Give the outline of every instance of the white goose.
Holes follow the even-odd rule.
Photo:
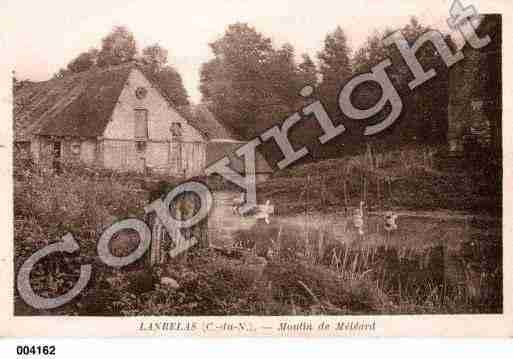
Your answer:
[[[361,235],[365,234],[364,233],[363,229],[364,223],[364,218],[363,220],[364,213],[363,208],[364,202],[362,201],[361,200],[359,209],[356,210],[356,212],[353,217],[353,222],[355,227],[358,228],[358,233]]]

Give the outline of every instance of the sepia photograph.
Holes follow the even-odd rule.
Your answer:
[[[501,333],[513,333],[503,322],[510,310],[511,286],[505,280],[503,182],[503,99],[503,14],[472,0],[422,2],[387,1],[380,5],[365,1],[353,5],[280,1],[275,4],[229,0],[165,6],[138,1],[62,5],[55,13],[40,3],[26,17],[31,26],[13,36],[16,49],[10,75],[12,131],[1,149],[12,165],[7,178],[12,185],[11,236],[4,238],[13,252],[8,257],[12,322],[34,319],[129,318],[132,333],[167,333],[229,335],[308,335],[325,331],[335,335],[387,333],[379,318],[448,318],[479,314],[483,320],[496,318]],[[25,7],[11,4],[15,12]]]

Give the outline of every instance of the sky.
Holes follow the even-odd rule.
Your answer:
[[[410,15],[416,16],[422,24],[436,27],[443,31],[449,31],[446,24],[451,0],[416,1],[408,0],[367,1],[281,0],[218,0],[202,1],[198,0],[164,1],[137,0],[37,1],[20,1],[2,0],[0,7],[2,24],[10,30],[1,39],[8,47],[12,62],[18,78],[38,81],[46,80],[81,52],[93,47],[101,47],[101,39],[116,25],[126,25],[134,34],[140,49],[150,44],[158,43],[169,51],[169,62],[180,72],[191,100],[197,103],[202,98],[199,89],[199,72],[201,64],[212,58],[209,43],[221,37],[228,25],[237,22],[247,22],[258,31],[271,38],[277,47],[288,41],[294,46],[297,56],[306,52],[315,59],[326,35],[340,25],[346,33],[351,47],[356,50],[374,30],[400,26],[407,23]]]

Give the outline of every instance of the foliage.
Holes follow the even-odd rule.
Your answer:
[[[313,121],[303,121],[294,126],[289,135],[292,143],[305,144],[310,152],[301,162],[340,157],[364,152],[367,142],[394,150],[411,142],[424,145],[438,145],[446,142],[447,122],[447,90],[448,70],[433,46],[426,43],[416,54],[425,68],[432,67],[437,71],[437,76],[413,91],[407,86],[411,78],[411,73],[395,45],[383,46],[382,39],[396,30],[400,30],[410,44],[429,29],[414,18],[400,28],[374,32],[361,47],[353,53],[343,29],[339,26],[332,32],[326,35],[322,50],[317,53],[319,61],[317,66],[308,55],[302,55],[301,62],[297,63],[293,47],[287,44],[275,49],[270,39],[249,25],[238,23],[229,26],[222,38],[210,44],[215,57],[202,65],[200,89],[204,100],[215,115],[240,138],[249,139],[274,125],[279,124],[311,100],[304,100],[298,93],[303,86],[310,84],[315,86],[314,98],[322,101],[335,124],[343,123],[347,130],[342,135],[324,145],[319,145],[320,127]],[[374,137],[363,136],[366,124],[380,122],[389,114],[387,108],[366,121],[345,118],[338,106],[339,91],[353,76],[366,72],[385,58],[391,58],[393,65],[387,71],[403,102],[403,110],[400,116],[390,128]],[[354,105],[359,108],[371,108],[380,98],[381,92],[377,84],[367,83],[356,88],[352,97]],[[271,143],[265,143],[260,149],[272,163],[281,159],[279,150]]]
[[[143,49],[142,54],[141,61],[148,73],[155,80],[159,87],[172,102],[176,107],[184,107],[189,105],[188,95],[183,83],[181,75],[177,72],[175,68],[168,63],[168,51],[160,46],[158,42]]]
[[[145,70],[147,75],[151,77],[158,85],[158,86],[184,116],[182,109],[189,105],[188,95],[183,83],[182,77],[172,65],[168,63],[168,50],[157,43],[146,47],[142,50],[142,54],[140,58],[137,57],[137,50],[135,37],[125,26],[116,26],[102,41],[102,46],[101,51],[93,48],[86,52],[82,52],[68,64],[66,69],[60,69],[54,76],[55,79],[60,79],[74,73],[78,73],[92,69],[96,66],[100,67],[113,66],[136,60]]]
[[[70,75],[72,72],[70,70],[62,68],[60,68],[58,72],[57,72],[53,75],[53,79],[61,79],[65,77],[66,76]]]
[[[16,271],[29,256],[45,246],[61,239],[66,233],[71,232],[80,246],[80,254],[51,256],[41,262],[32,274],[33,284],[37,292],[47,296],[55,296],[59,293],[63,293],[73,285],[78,278],[81,263],[94,261],[96,254],[96,243],[105,229],[117,220],[135,216],[140,218],[143,213],[142,209],[146,203],[146,194],[139,182],[129,179],[124,180],[119,176],[113,177],[100,171],[90,171],[64,168],[61,175],[49,173],[29,162],[16,159],[14,163],[14,212],[15,224],[14,232],[15,266]],[[71,310],[67,307],[62,310]]]
[[[292,167],[280,172],[270,180],[258,186],[257,191],[260,197],[259,203],[269,199],[276,203],[278,213],[283,214],[296,213],[304,210],[305,191],[308,187],[309,208],[313,210],[333,211],[346,205],[357,206],[363,197],[369,207],[384,206],[388,208],[401,208],[433,210],[440,209],[466,210],[471,212],[494,213],[499,212],[500,194],[497,184],[489,179],[498,177],[498,168],[491,164],[490,156],[483,156],[479,161],[477,158],[459,159],[459,169],[445,168],[445,154],[433,147],[405,147],[400,150],[384,151],[368,146],[368,153],[344,158],[325,160]]]
[[[91,49],[88,51],[80,54],[67,65],[67,69],[73,73],[77,73],[89,70],[89,69],[96,64],[98,54],[98,50],[94,49]]]
[[[183,83],[181,75],[170,65],[164,65],[161,69],[154,72],[153,74],[159,86],[165,93],[173,103],[176,106],[185,106],[189,105],[188,95]]]
[[[215,57],[203,65],[201,71],[201,83],[200,88],[204,101],[208,102],[213,113],[227,126],[242,138],[249,138],[284,119],[285,115],[289,114],[298,101],[298,91],[301,84],[293,48],[290,44],[285,44],[279,49],[274,48],[270,39],[258,32],[247,24],[238,23],[229,26],[222,38],[210,44]]]
[[[306,85],[308,84],[312,86],[316,87],[318,83],[318,72],[315,64],[312,60],[308,54],[301,54],[302,60],[298,66],[298,71],[299,81],[300,85]]]
[[[412,17],[409,23],[397,29],[386,29],[381,32],[376,31],[368,37],[364,45],[356,51],[353,60],[354,73],[369,72],[372,67],[387,58],[391,60],[393,65],[387,72],[402,98],[404,107],[402,114],[394,127],[393,134],[387,133],[378,142],[436,144],[445,143],[447,127],[447,93],[448,70],[433,45],[425,43],[415,55],[425,70],[433,68],[437,74],[435,78],[431,79],[420,87],[410,90],[408,84],[412,79],[411,71],[403,59],[396,45],[385,46],[382,42],[384,38],[396,31],[400,31],[411,46],[422,35],[432,29],[419,23],[417,19]],[[367,93],[355,92],[355,105],[361,108],[371,107],[379,98],[379,89],[367,88]],[[452,45],[449,37],[444,37],[448,44]]]
[[[167,63],[168,59],[168,51],[160,46],[158,43],[145,47],[142,51],[142,61],[150,66],[155,71],[160,69]]]
[[[344,82],[348,80],[352,75],[351,60],[351,52],[346,35],[339,25],[333,32],[327,35],[324,41],[324,47],[322,51],[317,54],[320,62],[320,73],[322,80],[320,87],[320,92],[323,99],[328,105],[330,112],[334,114],[337,107],[338,94]]]
[[[151,270],[140,267],[141,263],[119,270],[107,267],[97,258],[96,245],[101,232],[116,219],[143,215],[134,209],[143,208],[148,194],[134,177],[93,170],[65,169],[62,175],[46,173],[28,161],[16,160],[14,169],[15,181],[15,271],[34,252],[59,239],[65,233],[72,232],[81,249],[79,254],[51,256],[39,263],[32,273],[31,280],[36,293],[50,298],[65,293],[78,280],[80,264],[93,264],[93,276],[85,291],[72,302],[54,310],[36,310],[26,306],[16,292],[15,312],[19,315],[295,315],[374,313],[446,313],[501,312],[501,255],[497,237],[500,233],[489,220],[472,220],[464,238],[458,234],[461,226],[447,222],[443,231],[433,229],[430,222],[400,222],[401,235],[375,238],[370,235],[364,239],[338,238],[333,225],[328,223],[305,228],[282,226],[279,221],[263,226],[258,224],[246,231],[237,234],[240,256],[231,256],[213,249],[196,249]],[[349,170],[354,175],[386,172],[423,174],[430,168],[430,158],[412,151],[403,155],[399,161],[394,155],[387,158],[375,155],[354,159],[343,165],[333,160],[290,170],[287,190],[292,193],[298,185],[297,177],[320,171],[328,178],[341,175],[338,169]],[[160,276],[172,278],[179,284],[179,288],[172,288],[160,283]],[[169,188],[168,183],[158,182],[153,196],[158,196]],[[319,193],[314,186],[310,196],[313,211]],[[280,190],[273,183],[273,199],[281,203]],[[416,201],[424,197],[422,188],[416,184]],[[301,201],[301,196],[293,192],[295,202]],[[337,218],[337,225],[342,224],[345,218]],[[352,193],[358,193],[359,189],[351,188]],[[277,177],[283,182],[288,177]]]
[[[116,65],[130,61],[134,59],[137,52],[136,41],[132,33],[126,26],[115,26],[111,32],[107,36],[103,38],[101,50],[99,51],[97,63],[99,67],[102,67]]]

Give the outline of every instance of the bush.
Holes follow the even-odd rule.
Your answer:
[[[95,259],[97,241],[105,229],[117,220],[132,217],[142,218],[144,206],[147,202],[147,192],[141,189],[140,182],[127,179],[120,183],[106,176],[100,176],[94,172],[84,172],[84,170],[66,169],[59,175],[45,171],[33,165],[15,159],[14,174],[15,181],[14,188],[14,241],[15,269],[16,273],[24,261],[35,252],[51,243],[58,241],[70,231],[80,246],[80,253],[69,255],[55,254],[41,262],[32,273],[32,282],[35,288],[51,288],[42,295],[52,297],[66,291],[77,279],[81,260],[91,261]]]

